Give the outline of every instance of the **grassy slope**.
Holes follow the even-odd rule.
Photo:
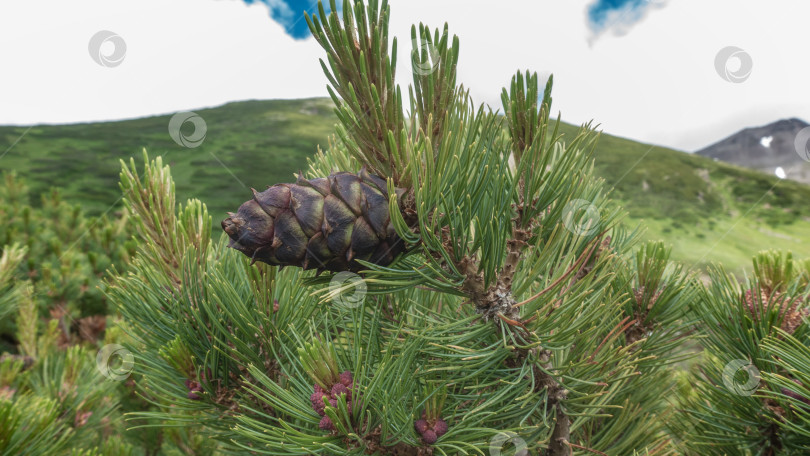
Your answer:
[[[32,193],[40,193],[52,186],[64,187],[66,198],[81,202],[90,213],[99,213],[108,209],[121,195],[118,186],[119,160],[132,157],[141,162],[142,148],[146,148],[151,156],[163,155],[165,162],[171,164],[179,201],[195,197],[205,201],[216,220],[227,210],[233,210],[251,195],[250,188],[264,189],[266,185],[290,180],[293,172],[306,166],[306,157],[335,130],[331,101],[323,99],[284,101],[252,101],[232,103],[220,107],[194,111],[206,121],[207,135],[199,147],[189,149],[176,144],[168,134],[169,115],[116,122],[33,127],[0,161],[2,169],[13,169],[26,178],[32,188]],[[0,150],[4,150],[25,131],[25,127],[0,127]],[[194,129],[188,123],[189,132]]]
[[[614,190],[613,197],[621,203],[629,213],[628,224],[644,223],[647,227],[646,239],[662,239],[673,246],[674,257],[687,264],[704,265],[709,262],[720,262],[730,269],[736,270],[749,265],[751,256],[758,251],[771,248],[792,250],[798,257],[810,257],[810,204],[810,187],[703,157],[603,134],[596,148],[596,170]],[[573,127],[564,125],[561,129],[570,138],[577,129]]]
[[[332,134],[335,121],[329,99],[239,102],[195,111],[207,122],[207,135],[201,146],[190,150],[175,144],[168,134],[169,115],[117,122],[54,126],[34,126],[0,161],[0,169],[13,169],[28,179],[34,193],[46,191],[50,186],[64,187],[67,199],[81,201],[90,213],[119,209],[118,160],[134,156],[139,161],[142,147],[154,155],[160,154],[172,165],[179,199],[198,197],[207,204],[215,222],[250,196],[249,186],[261,189],[270,184],[292,180],[292,173],[305,167],[307,158]],[[748,263],[752,253],[765,248],[792,249],[798,257],[810,256],[810,228],[810,188],[700,157],[602,134],[596,150],[596,172],[615,188],[613,196],[629,211],[631,226],[643,220],[648,227],[645,237],[673,243],[675,257],[688,264],[718,261],[735,270]],[[0,127],[0,150],[5,150],[25,131],[26,127]],[[563,123],[561,130],[569,139],[576,133],[577,127]]]

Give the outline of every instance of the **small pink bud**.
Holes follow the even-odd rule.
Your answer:
[[[423,441],[427,444],[432,444],[436,442],[438,438],[437,434],[431,429],[427,429],[422,435]]]
[[[313,409],[320,415],[323,416],[324,414],[324,410],[325,404],[324,406],[323,398],[325,394],[321,392],[316,392],[311,395],[310,398]]]
[[[350,371],[347,370],[340,374],[339,379],[340,377],[340,382],[348,388],[351,388],[353,381],[353,377]]]
[[[448,429],[448,425],[447,424],[444,420],[440,419],[438,420],[437,420],[433,427],[433,429],[438,437],[440,437],[446,433]]]
[[[336,383],[332,388],[332,397],[337,398],[340,394],[344,394],[347,396],[347,400],[351,400],[351,392],[346,386],[341,383]]]
[[[330,431],[334,429],[334,426],[331,420],[328,416],[323,416],[321,420],[320,419],[319,427],[321,430],[325,430]]]

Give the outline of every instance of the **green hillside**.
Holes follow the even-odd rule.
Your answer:
[[[139,160],[143,147],[153,155],[161,154],[171,166],[180,199],[195,197],[204,201],[217,222],[226,210],[235,210],[250,194],[250,187],[261,189],[268,185],[293,179],[292,173],[306,167],[306,158],[314,153],[318,144],[325,145],[336,121],[328,99],[234,102],[216,108],[195,110],[207,122],[207,136],[198,148],[186,148],[175,143],[168,134],[169,115],[116,122],[31,127],[20,140],[27,127],[0,127],[0,153],[19,140],[0,160],[0,170],[15,170],[28,181],[34,193],[43,193],[52,186],[63,187],[65,199],[81,203],[91,215],[119,209],[118,160],[134,156]],[[719,261],[736,270],[748,262],[753,252],[768,248],[790,249],[799,257],[810,257],[810,204],[810,187],[689,154],[602,134],[596,149],[596,170],[615,190],[613,195],[629,212],[628,224],[633,225],[643,220],[648,227],[645,237],[673,243],[675,258],[689,264]],[[563,124],[560,130],[570,139],[579,127]]]

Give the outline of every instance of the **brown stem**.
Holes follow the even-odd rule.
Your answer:
[[[574,444],[569,442],[568,444],[569,446],[593,453],[602,456],[608,456],[606,453],[596,450],[582,446]]]
[[[612,329],[609,333],[598,346],[594,352],[590,356],[588,360],[590,362],[592,362],[595,356],[602,348],[614,335],[617,331],[624,332],[632,325],[636,323],[636,320],[633,320],[628,323],[625,322],[631,317],[625,317],[617,326]]]
[[[503,267],[499,274],[499,278],[506,288],[511,288],[512,281],[515,274],[524,249],[528,244],[527,242],[530,236],[529,231],[518,228],[518,221],[515,221],[515,225],[512,230],[512,239],[507,240],[508,248],[508,253]]]
[[[594,243],[590,248],[581,254],[574,264],[570,266],[568,270],[560,277],[547,287],[531,297],[515,305],[515,307],[520,307],[540,297],[555,287],[590,258],[595,249],[598,245],[598,243]]]
[[[367,455],[376,452],[382,455],[411,456],[429,456],[433,455],[433,447],[427,445],[423,446],[415,446],[402,442],[389,446],[381,441],[381,428],[379,426],[364,437]]]
[[[569,417],[564,413],[561,403],[567,396],[567,392],[563,387],[552,375],[548,373],[553,367],[550,361],[550,352],[546,350],[540,355],[540,362],[543,368],[539,366],[533,366],[534,375],[537,380],[537,390],[547,389],[547,409],[553,408],[555,411],[555,424],[552,432],[547,450],[541,453],[544,456],[570,456],[570,428],[571,422]]]
[[[555,407],[556,410],[555,423],[548,449],[547,456],[570,456],[571,453],[569,445],[570,433],[570,418],[563,412],[560,404],[558,403]]]

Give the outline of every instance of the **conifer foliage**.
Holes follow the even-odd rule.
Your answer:
[[[711,273],[711,285],[701,290],[700,297],[693,305],[693,311],[702,323],[700,328],[704,335],[705,359],[691,381],[695,386],[695,393],[689,396],[684,408],[686,420],[680,422],[680,431],[688,450],[696,454],[719,455],[797,455],[810,453],[810,330],[806,322],[809,314],[810,286],[808,263],[795,261],[790,253],[769,251],[756,255],[753,260],[753,275],[741,282],[718,266]]]
[[[700,287],[682,268],[669,262],[669,251],[660,241],[638,245],[636,233],[620,228],[621,210],[607,198],[601,181],[593,177],[591,156],[596,137],[588,124],[573,138],[561,137],[551,116],[552,77],[542,86],[535,72],[518,72],[502,92],[503,112],[476,105],[455,77],[460,45],[447,26],[433,31],[423,24],[412,28],[412,78],[405,102],[396,78],[397,42],[388,37],[388,2],[348,0],[339,11],[334,0],[306,20],[327,55],[322,65],[340,124],[327,150],[318,152],[295,184],[281,184],[258,193],[222,223],[226,234],[211,240],[211,218],[199,200],[177,206],[169,167],[145,156],[142,176],[134,162],[122,164],[121,187],[138,235],[138,251],[129,273],[107,289],[124,320],[136,361],[132,374],[142,396],[160,409],[134,417],[184,429],[176,440],[194,454],[355,455],[537,454],[546,456],[678,454],[700,444],[682,406],[666,399],[682,391],[678,369],[693,334],[703,329],[693,305]],[[795,345],[807,346],[797,280],[788,284],[771,280],[766,296],[781,305],[759,306],[760,289],[752,290],[750,306],[734,295],[749,323],[782,322],[762,344],[756,359],[782,360],[784,369],[769,370],[773,387],[756,400],[760,411],[770,406],[773,427],[806,429],[807,359],[790,356]],[[720,329],[740,322],[724,315],[713,322]],[[778,268],[762,270],[771,279]]]

